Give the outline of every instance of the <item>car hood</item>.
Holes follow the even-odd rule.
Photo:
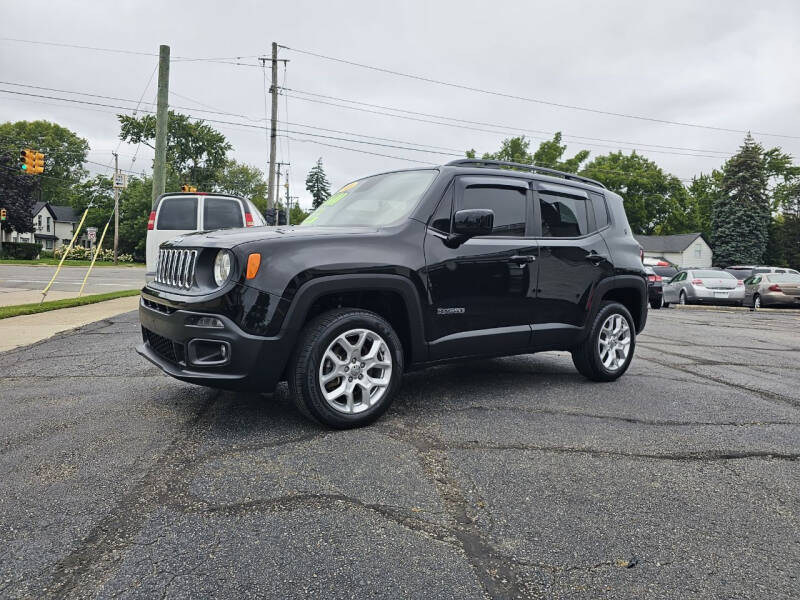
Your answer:
[[[343,236],[362,235],[372,233],[378,230],[372,227],[363,227],[351,226],[347,227],[275,226],[264,226],[210,231],[204,232],[195,232],[179,236],[164,243],[163,246],[193,248],[201,247],[232,248],[242,244],[259,241],[270,240],[306,238],[313,238],[325,236]]]

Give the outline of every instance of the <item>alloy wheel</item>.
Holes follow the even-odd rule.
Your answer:
[[[620,369],[626,363],[631,347],[631,332],[627,320],[620,314],[616,313],[609,316],[604,322],[600,330],[598,338],[598,350],[601,362],[608,371],[614,372]]]
[[[352,329],[337,336],[329,345],[322,357],[318,373],[318,384],[323,397],[329,406],[340,413],[355,414],[363,412],[378,403],[385,394],[391,380],[392,370],[392,355],[388,345],[380,335],[368,329]]]

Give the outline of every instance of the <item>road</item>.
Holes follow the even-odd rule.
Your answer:
[[[143,267],[104,267],[94,267],[87,283],[83,294],[94,293],[100,293],[139,288],[144,285],[145,271]],[[20,290],[30,290],[41,291],[47,284],[56,270],[56,266],[45,266],[33,265],[21,266],[0,264],[0,296],[5,292],[14,292]],[[70,267],[64,266],[50,290],[77,293],[89,267]]]
[[[309,597],[316,598],[796,598],[800,596],[800,317],[796,314],[671,309],[652,312],[629,373],[614,384],[594,384],[579,378],[564,352],[451,365],[407,375],[396,403],[376,425],[356,431],[330,432],[299,418],[282,387],[272,397],[218,392],[170,380],[132,352],[139,330],[134,312],[0,356],[0,598]]]

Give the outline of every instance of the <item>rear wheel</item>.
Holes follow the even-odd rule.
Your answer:
[[[649,304],[652,309],[659,309],[664,305],[663,301],[663,297],[662,297],[658,300],[651,300]]]
[[[679,295],[679,304],[682,305],[686,305],[687,303],[687,299],[685,291],[681,290],[680,294]]]
[[[389,407],[403,373],[403,355],[400,341],[390,324],[376,313],[358,309],[337,309],[320,315],[306,326],[298,340],[297,348],[290,364],[289,385],[294,402],[300,412],[306,416],[333,428],[345,429],[365,425],[380,417]]]
[[[588,337],[577,347],[572,352],[573,361],[578,371],[584,376],[593,381],[612,381],[620,377],[627,370],[634,355],[635,343],[635,327],[630,313],[625,306],[616,302],[604,302],[593,322]]]

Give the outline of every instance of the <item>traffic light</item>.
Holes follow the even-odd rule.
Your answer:
[[[181,192],[197,192],[197,188],[193,186],[187,185],[182,185],[181,188]]]
[[[25,149],[20,151],[20,168],[23,173],[28,174],[32,174],[35,163],[35,152],[30,149]]]
[[[2,208],[4,209],[0,209],[0,221],[5,221],[7,218],[7,213],[6,209]]]
[[[45,156],[43,153],[38,152],[34,152],[34,163],[32,173],[35,174],[39,174],[43,172],[45,163],[44,164]]]

